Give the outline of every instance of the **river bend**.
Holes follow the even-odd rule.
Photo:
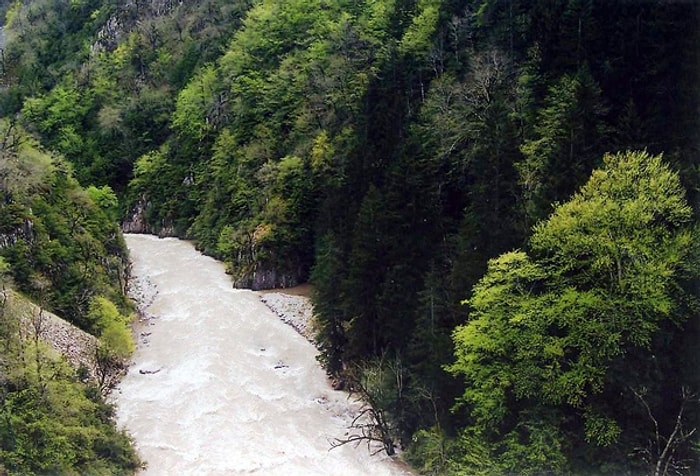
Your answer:
[[[409,474],[384,455],[369,456],[366,446],[354,447],[349,445],[329,451],[329,441],[344,435],[357,407],[344,393],[333,391],[315,359],[316,349],[263,305],[256,292],[233,289],[221,263],[197,252],[189,243],[170,238],[162,239],[146,235],[125,235],[133,264],[133,275],[149,303],[146,310],[154,318],[140,330],[141,336],[130,370],[114,392],[118,424],[131,434],[142,457],[148,465],[143,475],[237,475],[241,474],[351,476]]]

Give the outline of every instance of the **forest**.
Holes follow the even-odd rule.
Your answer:
[[[101,339],[106,357],[126,356],[130,345],[123,332],[131,310],[124,294],[127,256],[120,230],[194,239],[199,249],[225,262],[235,286],[262,289],[313,283],[319,361],[337,383],[360,391],[378,411],[376,430],[388,454],[398,449],[418,473],[429,475],[688,475],[700,472],[700,229],[700,3],[690,0],[197,0],[3,0],[0,5],[4,20],[0,60],[0,265],[2,283]],[[24,362],[3,301],[0,413],[0,474],[130,474],[139,464],[126,438],[109,425],[109,409],[95,392],[63,371],[54,371],[56,386],[48,388],[34,368]],[[90,429],[79,432],[40,404],[59,401],[95,410]],[[44,426],[29,423],[39,411]]]

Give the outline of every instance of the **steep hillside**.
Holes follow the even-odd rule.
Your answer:
[[[0,425],[0,470],[5,474],[88,474],[121,475],[133,474],[140,464],[126,435],[117,431],[112,420],[113,409],[104,403],[98,385],[101,371],[96,359],[98,343],[96,338],[87,334],[9,290],[0,292],[0,397],[2,421]]]
[[[99,342],[96,337],[85,332],[54,314],[49,312],[21,297],[13,291],[3,291],[0,297],[5,306],[17,314],[20,320],[20,334],[26,339],[37,337],[52,350],[55,357],[62,356],[76,372],[85,374],[86,381],[93,383],[98,383],[98,364],[96,359]]]
[[[0,418],[0,472],[4,474],[132,474],[140,464],[128,437],[116,430],[111,408],[103,400],[103,395],[133,348],[127,303],[123,293],[126,254],[113,213],[117,199],[108,187],[82,189],[72,175],[71,166],[61,158],[46,151],[11,118],[0,122]],[[61,313],[67,320],[56,317],[52,312]],[[11,291],[13,287],[23,294]]]

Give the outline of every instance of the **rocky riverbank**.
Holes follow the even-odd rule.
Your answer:
[[[293,328],[308,340],[315,345],[314,334],[313,306],[308,295],[298,294],[291,291],[279,290],[281,291],[271,291],[261,292],[260,297],[261,301],[279,317],[284,322]]]
[[[127,287],[127,296],[133,301],[136,310],[137,320],[132,323],[134,336],[138,344],[148,344],[151,333],[147,327],[154,325],[155,316],[148,312],[148,309],[158,295],[158,291],[157,287],[147,276],[143,277],[139,276],[130,276]]]

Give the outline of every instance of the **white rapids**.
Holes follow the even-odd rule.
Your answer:
[[[125,235],[132,261],[134,278],[155,290],[146,309],[153,318],[143,330],[130,370],[113,393],[118,422],[134,439],[138,452],[148,465],[142,475],[180,475],[217,476],[245,474],[322,476],[403,475],[412,474],[384,455],[370,456],[366,445],[347,445],[330,450],[330,442],[347,434],[349,423],[357,412],[358,404],[347,398],[347,394],[333,390],[315,359],[316,348],[280,320],[260,300],[256,292],[233,289],[221,263],[200,254],[187,242],[144,235]]]

